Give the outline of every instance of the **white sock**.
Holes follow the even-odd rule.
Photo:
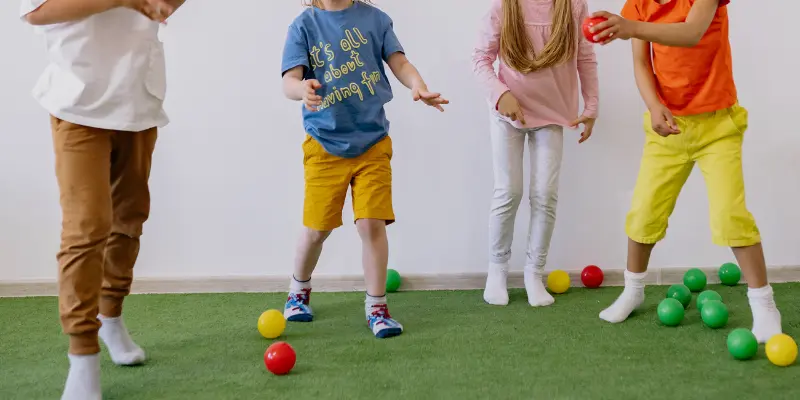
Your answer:
[[[757,289],[749,288],[747,293],[753,317],[753,326],[752,331],[759,343],[766,343],[772,336],[782,333],[781,320],[781,315],[775,303],[773,295],[773,290],[769,284],[765,286]]]
[[[98,317],[102,324],[99,332],[99,336],[105,344],[110,354],[112,361],[118,365],[137,365],[143,363],[146,358],[145,352],[132,340],[121,316],[115,318],[111,318],[100,315]]]
[[[387,299],[385,295],[381,296],[372,296],[367,293],[365,299],[365,313],[368,319],[371,314],[373,307],[377,305],[383,305],[387,304]]]
[[[548,306],[554,304],[554,298],[547,290],[542,280],[543,273],[542,269],[526,266],[524,272],[524,282],[528,297],[528,301],[531,306],[536,307]]]
[[[69,355],[70,368],[67,379],[61,399],[64,400],[102,400],[102,393],[100,381],[100,359],[99,354],[93,354],[91,355]]]
[[[626,270],[624,273],[625,283],[625,287],[622,293],[612,305],[600,313],[599,317],[607,322],[618,323],[627,319],[631,313],[642,305],[645,299],[644,288],[644,280],[648,272],[638,273],[630,272]]]
[[[290,287],[289,289],[290,293],[297,293],[303,290],[304,289],[310,289],[311,287],[311,279],[309,279],[305,281],[301,281],[297,280],[293,275],[292,278],[290,282]]]
[[[506,306],[509,301],[507,286],[507,280],[509,268],[507,263],[498,264],[490,263],[488,271],[485,289],[483,296],[486,303],[493,305]]]

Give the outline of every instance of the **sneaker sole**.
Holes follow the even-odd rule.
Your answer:
[[[376,338],[383,339],[392,337],[400,335],[403,331],[402,328],[388,328],[383,330],[382,330],[375,334]]]
[[[294,322],[311,322],[313,319],[313,315],[309,314],[296,314],[298,315],[294,315],[287,318],[287,321]]]

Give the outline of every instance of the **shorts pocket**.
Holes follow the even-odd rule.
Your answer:
[[[743,135],[746,131],[748,127],[748,117],[749,113],[746,108],[742,107],[737,104],[726,110],[728,119],[737,133]]]

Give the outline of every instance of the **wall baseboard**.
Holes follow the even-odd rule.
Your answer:
[[[143,278],[135,280],[131,292],[139,294],[217,293],[256,293],[283,292],[287,290],[289,279],[285,276],[238,276],[234,277],[180,278]],[[454,274],[428,274],[403,276],[401,290],[460,290],[483,289],[485,280],[485,273],[458,273]],[[57,284],[53,279],[28,281],[0,282],[0,297],[57,296]],[[365,290],[362,276],[332,276],[321,275],[314,277],[314,292],[344,292]],[[650,285],[667,285],[682,283],[683,274],[690,268],[651,268],[646,283]],[[771,283],[800,282],[800,265],[795,266],[776,266],[768,268]],[[606,269],[603,286],[622,286],[624,282],[623,269]],[[521,272],[511,272],[509,278],[509,288],[523,288],[523,277]],[[708,277],[709,284],[719,283],[717,267],[701,268]],[[568,271],[573,287],[581,287],[580,270]]]

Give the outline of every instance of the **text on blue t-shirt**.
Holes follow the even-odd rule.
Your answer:
[[[340,157],[350,158],[360,156],[389,133],[389,122],[386,117],[384,107],[393,97],[383,64],[394,53],[404,51],[394,32],[391,17],[375,7],[357,1],[349,8],[338,11],[327,11],[309,6],[289,27],[282,62],[282,74],[298,66],[304,66],[304,79],[317,79],[323,87],[316,92],[324,99],[316,112],[309,111],[303,107],[304,129],[324,147],[327,152]]]

